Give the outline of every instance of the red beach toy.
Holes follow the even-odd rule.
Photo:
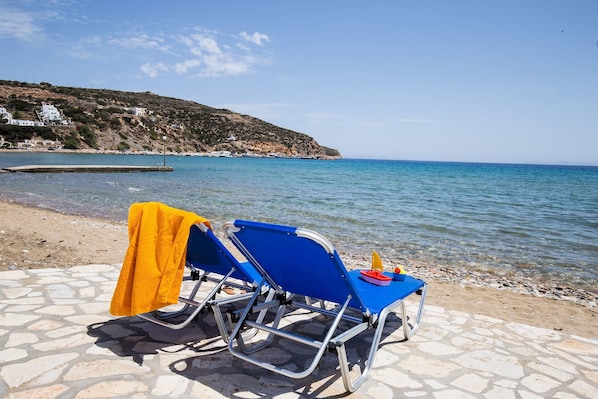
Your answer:
[[[388,286],[393,279],[389,277],[377,270],[361,270],[360,273],[364,280],[370,283],[380,286]]]

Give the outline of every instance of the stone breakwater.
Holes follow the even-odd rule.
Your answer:
[[[598,294],[581,288],[557,284],[553,282],[545,282],[537,281],[529,277],[512,273],[503,275],[486,271],[472,270],[465,268],[433,267],[422,263],[410,263],[408,267],[408,273],[425,280],[431,279],[464,286],[478,287],[509,291],[520,294],[557,300],[568,301],[591,308],[598,308]],[[348,269],[362,268],[371,262],[371,258],[342,254],[342,258],[346,263]],[[385,268],[390,270],[399,265],[401,262],[385,260]]]

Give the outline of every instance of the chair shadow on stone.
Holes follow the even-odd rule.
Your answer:
[[[180,354],[182,358],[200,354],[203,356],[227,350],[226,345],[223,341],[220,332],[213,315],[207,310],[203,316],[188,324],[186,328],[181,330],[172,330],[148,321],[140,317],[118,318],[92,324],[87,326],[87,335],[96,338],[95,347],[107,349],[120,357],[130,357],[138,364],[143,364],[145,355],[168,354]]]

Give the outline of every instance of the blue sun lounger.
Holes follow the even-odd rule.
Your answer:
[[[213,310],[217,325],[222,338],[227,342],[229,337],[229,331],[225,319],[224,305],[251,298],[258,287],[261,276],[249,262],[239,262],[215,235],[212,230],[202,223],[198,223],[191,226],[187,243],[186,260],[186,266],[189,271],[189,275],[184,277],[183,281],[195,281],[195,285],[188,295],[179,297],[179,302],[184,305],[178,310],[167,312],[158,310],[153,312],[138,315],[147,320],[166,327],[177,330],[185,327],[205,308]],[[196,296],[202,284],[207,281],[212,281],[216,285],[199,301]],[[244,293],[235,295],[219,295],[225,285],[246,291]],[[178,323],[170,322],[174,317],[186,314],[186,318]],[[261,293],[265,293],[268,288],[261,286]],[[187,312],[191,308],[195,308],[191,312]]]
[[[409,276],[403,281],[393,281],[385,287],[372,284],[361,279],[359,270],[347,271],[334,247],[325,237],[313,231],[293,227],[240,220],[224,224],[227,236],[264,277],[259,284],[266,284],[276,290],[276,299],[261,306],[248,306],[240,317],[231,335],[228,346],[234,356],[271,371],[293,378],[305,378],[313,372],[327,349],[337,352],[343,382],[347,391],[354,391],[366,381],[373,364],[389,313],[399,311],[405,339],[409,339],[418,330],[423,311],[426,293],[426,282]],[[314,357],[310,364],[302,370],[297,371],[297,365],[292,366],[276,365],[259,359],[258,352],[268,347],[276,337],[314,348]],[[287,307],[298,307],[328,316],[329,323],[321,337],[316,338],[300,333],[290,325],[281,328],[280,323],[285,316]],[[367,358],[362,364],[361,375],[351,382],[349,363],[345,346],[349,340],[370,329],[374,332]],[[408,319],[404,300],[411,295],[421,293],[416,318],[412,320]],[[250,319],[252,312],[263,309],[266,305],[277,314],[269,324]],[[261,330],[266,337],[257,342],[249,342],[239,333],[246,327]],[[322,304],[333,304],[331,310]],[[303,296],[306,300],[298,300],[297,296]]]

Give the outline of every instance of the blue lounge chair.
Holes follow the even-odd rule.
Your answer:
[[[187,243],[186,265],[190,275],[184,277],[184,281],[196,281],[188,296],[179,296],[179,302],[184,305],[179,310],[167,312],[158,310],[153,312],[138,315],[147,320],[166,327],[177,330],[185,327],[205,308],[213,310],[219,332],[224,340],[228,342],[230,325],[226,325],[224,305],[251,298],[258,287],[261,276],[249,262],[239,262],[215,235],[212,230],[202,223],[198,223],[191,226]],[[200,287],[205,281],[211,281],[215,283],[212,289],[201,300],[195,299]],[[225,285],[246,291],[244,293],[235,295],[219,295]],[[168,321],[186,313],[186,319],[176,323]],[[267,287],[260,287],[264,294]],[[191,308],[195,308],[189,314],[187,310]],[[229,323],[231,318],[227,316]]]
[[[331,349],[337,353],[343,382],[347,391],[354,391],[368,379],[389,313],[399,311],[405,339],[409,339],[418,329],[423,311],[427,286],[425,282],[409,276],[403,281],[393,281],[386,287],[377,286],[361,279],[359,270],[347,271],[334,247],[325,237],[313,231],[293,227],[239,220],[224,224],[228,237],[233,243],[264,277],[259,284],[266,284],[276,290],[276,299],[259,307],[248,306],[240,317],[231,335],[228,346],[233,355],[260,367],[293,378],[304,378],[312,373],[326,350]],[[295,366],[285,367],[260,360],[255,354],[270,345],[274,338],[285,339],[314,348],[315,354],[311,362],[305,369],[297,371]],[[323,337],[314,338],[299,333],[288,325],[284,328],[278,327],[285,315],[287,307],[298,307],[329,316],[330,323]],[[348,341],[368,329],[375,329],[367,358],[363,364],[361,375],[352,382],[345,346]],[[421,294],[415,320],[408,320],[404,299],[415,293]],[[270,324],[252,320],[251,313],[269,306],[276,311],[276,316]],[[263,340],[251,343],[239,333],[249,327],[261,330]],[[307,301],[293,300],[298,296],[306,297]],[[323,303],[334,305],[332,309],[327,309]]]

